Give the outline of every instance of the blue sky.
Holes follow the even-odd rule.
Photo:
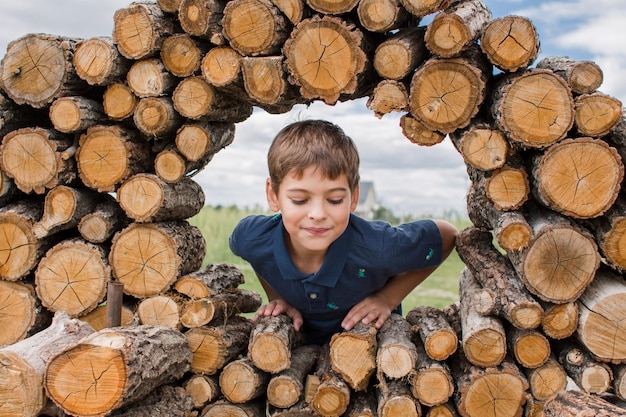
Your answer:
[[[316,103],[308,107],[300,106],[284,115],[270,115],[261,110],[255,111],[252,117],[238,125],[235,142],[216,155],[210,164],[194,178],[204,187],[207,204],[233,204],[265,207],[264,180],[267,175],[265,153],[274,134],[288,122],[303,118],[326,118],[340,125],[355,141],[361,153],[361,175],[363,179],[374,181],[377,194],[382,204],[398,213],[427,213],[438,214],[447,209],[465,211],[465,195],[469,183],[462,160],[448,140],[432,147],[420,147],[409,142],[402,134],[399,126],[400,114],[391,113],[378,120],[365,105],[365,98],[332,106]],[[596,62],[604,71],[604,81],[599,90],[626,103],[626,12],[623,0],[571,0],[567,1],[485,0],[495,18],[513,14],[529,17],[537,27],[542,49],[537,61],[546,56],[564,56]],[[3,3],[0,7],[0,52],[3,56],[8,43],[27,33],[43,33],[82,38],[111,35],[114,11],[130,4],[129,0],[21,0]]]

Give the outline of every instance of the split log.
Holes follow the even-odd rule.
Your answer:
[[[144,397],[130,404],[112,412],[109,416],[114,417],[150,417],[156,415],[184,416],[193,415],[193,398],[181,387],[173,385],[161,385]]]
[[[603,81],[603,73],[601,69],[595,62],[589,61],[580,61],[567,57],[546,57],[537,63],[536,67],[542,69],[549,69],[566,81],[574,93],[580,94],[588,94],[596,91]]]
[[[285,315],[278,316],[267,316],[257,318],[255,328],[252,330],[248,347],[248,356],[256,367],[268,373],[275,374],[291,367],[291,352],[296,347],[297,340],[291,319]]]
[[[237,123],[246,120],[252,113],[252,105],[239,101],[225,95],[209,84],[201,76],[191,76],[183,79],[175,89],[172,95],[172,100],[175,110],[183,116],[190,119],[217,122]]]
[[[315,16],[299,23],[292,31],[289,39],[284,42],[283,53],[286,59],[286,67],[290,75],[290,82],[299,86],[301,95],[306,99],[313,99],[320,98],[327,104],[335,104],[339,99],[357,98],[368,95],[373,87],[366,81],[371,70],[368,69],[363,33],[356,27],[334,16]]]
[[[117,82],[108,85],[103,95],[103,110],[111,120],[123,120],[128,118],[133,115],[138,99],[126,84]]]
[[[427,355],[423,343],[418,337],[414,337],[417,354],[418,359],[415,366],[414,372],[409,378],[412,395],[422,404],[429,407],[446,404],[452,396],[455,390],[449,367],[445,361],[438,361],[431,358]]]
[[[528,247],[521,251],[508,253],[508,257],[528,291],[532,293],[544,301],[554,303],[564,303],[576,300],[594,278],[594,274],[599,266],[600,258],[596,245],[591,235],[569,219],[554,212],[550,212],[537,207],[529,206],[525,213],[525,217],[533,231],[533,237]]]
[[[351,390],[347,383],[333,370],[330,357],[329,345],[326,344],[321,347],[314,376],[320,381],[310,401],[310,407],[319,415],[323,417],[338,417],[344,414],[350,402]],[[351,356],[354,360],[355,355]]]
[[[184,275],[178,279],[174,285],[174,289],[178,292],[185,295],[190,298],[195,299],[203,298],[229,291],[234,289],[245,282],[245,278],[240,269],[233,265],[224,263],[218,264],[210,264],[199,270]]]
[[[191,225],[185,220],[175,220],[171,221],[145,224],[134,223],[116,234],[113,238],[109,258],[109,263],[114,277],[124,284],[124,293],[141,299],[166,291],[179,276],[199,269],[205,254],[205,242],[199,229]]]
[[[541,323],[542,330],[546,335],[552,339],[559,340],[564,339],[572,335],[576,330],[578,326],[579,312],[578,305],[574,302],[566,302],[568,303],[556,304],[544,303],[544,309],[545,313]]]
[[[544,364],[536,368],[526,370],[526,374],[529,384],[530,393],[535,400],[540,401],[546,401],[555,397],[560,392],[566,388],[567,384],[567,374],[553,354]]]
[[[586,136],[599,137],[606,135],[615,127],[622,117],[622,102],[616,98],[597,92],[594,93],[581,95],[575,98],[575,121],[577,129],[579,133]]]
[[[607,392],[612,386],[612,371],[608,364],[596,361],[589,353],[572,343],[565,342],[560,346],[555,348],[559,361],[568,375],[580,389],[589,394],[602,394]]]
[[[78,77],[72,63],[72,56],[79,40],[43,34],[28,34],[9,43],[1,67],[1,82],[4,91],[16,104],[27,104],[35,108],[41,108],[51,103],[54,99],[64,96],[79,95],[87,90],[87,84]]]
[[[373,64],[376,71],[382,78],[393,80],[400,80],[404,79],[423,63],[429,57],[429,53],[424,42],[425,27],[414,27],[401,29],[381,43],[376,47],[374,57]]]
[[[224,37],[228,40],[231,47],[241,54],[249,56],[272,55],[279,53],[284,42],[289,35],[290,26],[278,7],[268,0],[234,0],[226,3],[223,12],[222,24]]]
[[[460,300],[460,315],[462,331],[461,339],[464,355],[470,363],[479,366],[486,367],[499,365],[505,358],[507,351],[506,336],[504,327],[499,318],[495,316],[483,316],[474,309],[474,299],[478,293],[479,284],[468,268],[464,268],[460,276],[459,296]]]
[[[377,336],[378,342],[378,348],[376,356],[376,360],[377,372],[393,379],[402,378],[406,377],[414,370],[418,357],[418,352],[412,338],[412,332],[411,325],[405,318],[398,314],[392,313],[380,329]]]
[[[178,19],[183,30],[187,33],[195,37],[206,39],[214,45],[222,45],[226,43],[223,33],[222,20],[224,7],[226,2],[219,0],[180,0],[178,8]]]
[[[268,383],[270,378],[270,374],[257,368],[248,357],[244,357],[232,361],[225,365],[219,376],[219,383],[221,392],[227,400],[235,404],[246,403],[256,398],[260,397],[266,392]]]
[[[205,195],[200,185],[189,177],[183,177],[178,183],[168,184],[153,174],[136,174],[123,182],[117,192],[117,201],[128,217],[138,222],[158,222],[166,220],[186,219],[195,216],[204,205]]]
[[[367,388],[370,378],[376,370],[376,357],[378,348],[377,337],[377,330],[371,323],[367,325],[359,322],[350,330],[334,334],[331,339],[329,353],[330,360],[333,370],[340,375],[347,384],[355,391],[361,391]]]
[[[272,376],[267,386],[267,399],[268,403],[275,407],[284,409],[292,406],[304,399],[306,375],[315,367],[319,351],[319,347],[315,345],[302,345],[295,348],[291,351],[291,357],[290,366],[277,374]]]
[[[151,56],[157,55],[165,39],[171,35],[174,31],[174,22],[166,16],[156,3],[135,2],[124,8],[117,10],[114,15],[113,20],[114,26],[112,36],[113,40],[119,51],[125,58],[137,60]]]
[[[44,306],[51,311],[65,311],[72,317],[78,317],[94,309],[105,297],[108,282],[111,275],[111,269],[108,264],[105,249],[97,245],[76,238],[63,241],[52,247],[40,261],[35,272],[36,293]]]
[[[424,346],[426,354],[431,358],[437,361],[444,361],[457,350],[458,343],[458,339],[456,334],[447,320],[442,310],[428,306],[417,306],[410,310],[406,315],[406,321],[414,326],[413,332],[417,332]]]
[[[50,326],[34,335],[21,341],[0,349],[0,378],[3,382],[0,391],[0,401],[2,405],[2,414],[29,417],[35,417],[41,412],[47,402],[43,382],[46,367],[50,359],[61,351],[77,343],[82,339],[95,331],[90,325],[79,320],[70,318],[67,314],[60,312],[55,315]]]
[[[157,97],[165,95],[169,95],[178,82],[178,80],[165,66],[162,60],[158,58],[145,58],[136,61],[132,64],[126,75],[126,80],[127,84],[136,96],[140,98],[151,97]]]
[[[448,58],[457,55],[476,41],[480,36],[484,28],[492,19],[491,12],[482,0],[465,0],[453,2],[450,6],[440,13],[436,14],[433,20],[427,27],[425,35],[425,42],[428,49],[434,54],[438,56]]]
[[[616,363],[626,360],[626,332],[624,328],[626,314],[624,300],[626,296],[626,285],[621,277],[606,268],[599,269],[590,285],[581,296],[578,303],[580,312],[579,325],[576,334],[579,341],[599,360]]]
[[[47,366],[44,381],[46,392],[52,401],[65,412],[75,415],[104,415],[115,409],[144,397],[159,386],[173,382],[181,378],[184,373],[189,370],[192,354],[184,336],[178,330],[157,326],[135,326],[101,330],[83,339],[77,344],[64,350],[51,358]],[[94,387],[106,387],[109,389],[94,389]],[[73,382],[67,385],[68,380]]]
[[[82,216],[77,226],[80,235],[86,240],[92,243],[102,243],[108,240],[117,232],[128,225],[131,221],[126,216],[116,199],[109,194],[102,194],[105,200],[97,204],[92,208],[91,212]]]
[[[551,145],[564,138],[573,126],[574,120],[574,106],[572,92],[570,88],[564,80],[549,70],[543,69],[532,69],[501,77],[494,89],[492,96],[491,113],[499,129],[506,133],[513,143],[530,148],[543,148]]]
[[[3,137],[0,149],[0,166],[5,174],[13,180],[17,188],[25,193],[31,193],[44,194],[46,190],[56,186],[69,184],[77,178],[76,165],[74,157],[75,148],[73,140],[50,129],[36,128],[22,128],[8,133]],[[31,151],[24,153],[24,148]]]
[[[167,38],[163,43],[160,53],[161,60],[165,68],[172,74],[178,77],[186,77],[191,76],[199,70],[202,58],[208,50],[207,46],[188,34],[179,34],[177,33]]]
[[[604,141],[587,137],[572,139],[567,139],[553,145],[542,155],[532,159],[533,192],[538,201],[556,211],[573,218],[587,218],[596,217],[606,212],[614,203],[618,195],[624,175],[624,167],[618,152]]]
[[[162,326],[170,327],[179,330],[182,328],[181,319],[181,307],[179,302],[175,297],[168,295],[159,295],[142,299],[137,306],[136,314],[139,320],[139,323],[143,325]]]
[[[456,58],[429,59],[412,75],[409,97],[409,106],[411,114],[428,128],[446,134],[469,125],[470,121],[477,113],[485,97],[488,72],[486,60],[476,48],[470,48],[462,55]]]
[[[409,113],[402,116],[400,120],[400,124],[403,135],[413,143],[424,146],[431,146],[440,143],[445,139],[445,135],[439,132],[430,130]]]
[[[410,17],[409,13],[401,4],[399,0],[362,0],[358,2],[357,11],[359,21],[363,27],[369,31],[383,33],[398,29],[402,27]]]
[[[419,417],[422,413],[420,403],[411,393],[408,385],[400,381],[393,380],[384,384],[380,384],[377,392],[378,398],[377,415],[380,417],[392,417],[396,416]]]
[[[522,329],[533,329],[538,327],[543,316],[543,310],[541,306],[529,293],[522,283],[508,259],[493,246],[491,234],[473,227],[469,227],[459,233],[457,237],[457,252],[472,274],[481,285],[490,289],[496,294],[500,305],[499,314],[515,327]]]
[[[455,131],[450,133],[450,137],[457,150],[463,158],[465,164],[483,171],[491,171],[503,167],[510,151],[510,147],[504,133],[486,123],[477,122],[473,122],[468,128]]]
[[[188,395],[192,396],[194,403],[194,408],[199,409],[203,408],[206,405],[215,401],[220,397],[221,393],[219,385],[219,377],[214,375],[210,376],[199,374],[195,374],[185,381],[183,386]]]
[[[173,100],[168,96],[162,96],[160,97],[148,97],[139,99],[133,113],[133,121],[136,128],[149,138],[160,137],[164,137],[175,131],[182,123],[183,119],[174,107]]]
[[[40,302],[36,296],[33,286],[22,282],[15,282],[0,280],[0,347],[8,346],[13,344],[37,333],[42,330],[43,318],[47,319]]]
[[[111,36],[102,36],[80,41],[77,45],[72,59],[77,75],[91,85],[100,85],[104,86],[109,85],[124,79],[132,62],[121,55]]]
[[[188,343],[193,353],[191,365],[191,371],[197,373],[202,373],[208,375],[215,375],[228,363],[237,358],[246,351],[248,344],[249,336],[254,324],[248,320],[243,318],[231,318],[225,323],[213,326],[205,326],[191,329],[184,333]]]
[[[406,86],[401,82],[393,80],[383,80],[375,87],[366,104],[367,108],[373,111],[375,116],[379,118],[394,111],[399,112],[406,111],[408,107],[408,94]]]
[[[537,31],[531,20],[525,17],[521,16],[510,15],[495,19],[490,22],[484,27],[480,40],[480,45],[482,50],[493,65],[503,71],[510,72],[514,72],[520,69],[527,68],[536,58],[539,52],[540,43]]]
[[[50,107],[49,113],[49,117],[55,129],[64,133],[81,132],[94,125],[104,122],[106,117],[101,103],[83,96],[71,96],[67,97],[62,97],[55,99]]]
[[[618,417],[624,415],[624,409],[608,402],[597,396],[586,394],[579,391],[563,390],[556,397],[545,404],[544,413],[546,417],[571,417],[580,416],[586,414],[601,417]]]
[[[76,156],[79,177],[86,186],[101,192],[113,192],[125,180],[135,174],[146,170],[151,160],[149,146],[143,139],[137,137],[137,133],[118,126],[107,126],[101,125],[89,128],[80,138]]]
[[[549,358],[551,353],[551,347],[548,338],[539,331],[535,330],[524,330],[512,328],[507,330],[507,342],[509,351],[512,353],[518,365],[526,369],[534,369],[544,365]]]

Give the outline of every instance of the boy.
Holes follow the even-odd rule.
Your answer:
[[[277,134],[267,154],[270,177],[266,181],[266,194],[270,209],[278,214],[273,216],[253,215],[241,220],[230,237],[230,249],[237,255],[248,261],[256,272],[268,298],[268,303],[258,310],[257,317],[284,314],[291,318],[296,331],[304,330],[308,343],[323,344],[328,342],[334,333],[353,328],[359,321],[380,328],[393,311],[399,312],[402,299],[429,275],[452,252],[457,229],[445,221],[420,220],[394,227],[385,222],[365,220],[351,213],[357,208],[359,192],[359,156],[355,145],[338,126],[323,120],[305,120],[288,125]]]

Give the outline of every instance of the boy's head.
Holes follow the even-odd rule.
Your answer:
[[[359,184],[359,156],[356,146],[340,127],[330,122],[322,120],[305,120],[292,123],[285,127],[277,134],[268,151],[268,166],[272,188],[277,192],[282,181],[289,172],[293,170],[297,176],[301,176],[306,168],[313,166],[320,170],[323,176],[333,180],[345,173],[350,189],[353,193]]]

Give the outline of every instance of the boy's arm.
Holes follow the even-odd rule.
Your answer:
[[[256,314],[256,317],[265,316],[277,316],[281,314],[285,314],[292,319],[294,330],[299,331],[303,323],[303,319],[299,310],[292,306],[279,296],[265,280],[257,274],[257,276],[268,298],[268,304],[260,307]]]
[[[438,266],[424,269],[409,271],[399,274],[390,279],[382,289],[358,303],[350,310],[342,322],[342,326],[345,330],[349,330],[360,321],[366,324],[375,322],[375,328],[380,328],[393,311],[411,291],[426,279]],[[448,257],[453,250],[456,236],[458,232],[456,228],[447,221],[435,220],[442,238],[442,262]]]

